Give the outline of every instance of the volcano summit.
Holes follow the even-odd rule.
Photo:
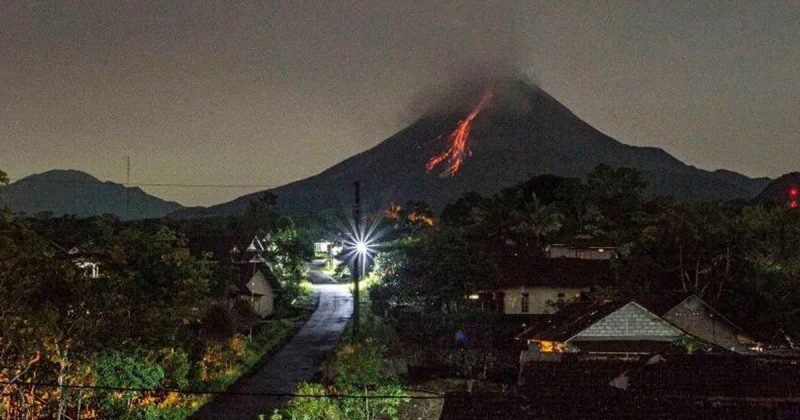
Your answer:
[[[452,111],[427,114],[373,148],[344,160],[319,174],[268,191],[277,195],[277,210],[295,214],[332,212],[336,214],[347,210],[353,180],[361,181],[366,204],[377,208],[390,202],[425,201],[437,210],[470,191],[491,195],[503,188],[541,174],[580,177],[599,164],[639,168],[649,185],[648,194],[667,195],[686,200],[721,200],[750,199],[757,195],[770,180],[765,178],[754,179],[727,170],[707,171],[685,164],[659,148],[625,145],[593,128],[540,88],[521,81],[507,81],[493,87],[493,99],[471,123],[468,145],[472,155],[464,159],[457,173],[443,178],[425,169],[430,159],[446,148],[445,140],[470,113],[461,106],[454,106]],[[185,209],[172,215],[179,217],[230,214],[238,211],[267,191],[261,191],[213,207]],[[473,100],[472,107],[481,99],[479,92]]]

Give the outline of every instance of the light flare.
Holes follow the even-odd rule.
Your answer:
[[[446,137],[450,145],[448,149],[441,153],[430,158],[426,165],[427,172],[431,171],[447,160],[447,167],[440,176],[454,176],[458,171],[462,165],[465,158],[471,155],[471,151],[467,145],[472,122],[492,98],[492,91],[486,90],[483,94],[477,106],[462,120],[460,120],[455,130]]]

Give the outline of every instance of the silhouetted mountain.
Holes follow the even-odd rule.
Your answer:
[[[11,207],[13,212],[22,212],[32,215],[42,212],[51,212],[56,216],[67,214],[83,217],[106,214],[113,214],[123,219],[135,219],[158,218],[182,208],[181,204],[163,200],[148,194],[137,187],[127,188],[123,185],[110,182],[104,182],[86,173],[73,170],[52,170],[47,172],[26,177],[8,185],[0,196],[3,202]]]
[[[331,210],[340,214],[350,208],[353,180],[361,180],[365,204],[382,205],[390,201],[404,203],[409,200],[425,201],[438,209],[469,191],[490,194],[536,175],[549,173],[561,176],[580,177],[600,163],[639,168],[650,185],[649,194],[669,195],[688,200],[718,200],[751,199],[770,181],[765,178],[754,179],[729,171],[705,171],[685,164],[658,148],[625,145],[594,129],[541,89],[522,82],[507,82],[498,90],[489,106],[475,119],[469,143],[473,153],[454,177],[438,177],[439,171],[428,173],[425,166],[428,159],[446,148],[445,139],[438,136],[451,132],[468,111],[460,107],[448,115],[425,116],[371,149],[351,157],[317,175],[271,190],[278,198],[278,210],[293,213],[318,213]],[[227,203],[203,209],[189,209],[176,213],[178,217],[235,213],[264,192],[244,196]]]
[[[800,172],[790,172],[779,177],[767,185],[761,193],[757,195],[753,201],[757,203],[774,202],[783,203],[787,203],[791,200],[790,193],[793,189],[796,191],[800,191]],[[795,200],[800,200],[800,197],[794,197]]]

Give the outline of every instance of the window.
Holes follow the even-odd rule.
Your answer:
[[[579,259],[586,259],[587,257],[586,251],[584,250],[580,250],[576,251],[576,257]]]
[[[529,311],[529,293],[522,293],[521,296],[521,312],[524,313],[528,313]]]

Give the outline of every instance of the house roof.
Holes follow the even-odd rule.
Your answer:
[[[628,303],[623,301],[598,300],[587,298],[577,300],[563,308],[544,321],[533,325],[514,338],[518,340],[524,340],[535,339],[545,341],[563,342],[574,336],[596,322]]]
[[[567,305],[544,321],[530,327],[515,337],[518,340],[539,339],[537,340],[564,342],[603,318],[631,302],[635,302],[647,310],[658,316],[662,316],[687,298],[687,294],[667,294],[655,296],[647,296],[633,300],[606,300],[584,297]]]
[[[252,291],[248,288],[248,284],[253,278],[256,272],[261,272],[264,276],[269,286],[275,289],[281,286],[280,285],[277,279],[268,267],[261,264],[240,263],[236,265],[239,274],[235,285],[237,294],[247,295],[251,295]]]
[[[497,289],[520,286],[537,286],[588,287],[602,283],[609,270],[609,262],[604,260],[549,259],[524,255],[496,255],[491,257],[491,262],[494,269],[493,285]]]
[[[756,358],[733,355],[660,355],[626,361],[591,359],[565,354],[561,362],[534,362],[525,364],[520,376],[521,382],[517,393],[495,394],[490,395],[463,393],[446,395],[441,419],[540,418],[772,418],[800,411],[800,364],[796,361]]]
[[[625,361],[619,360],[601,360],[565,354],[561,362],[531,362],[524,365],[520,374],[522,384],[521,389],[524,393],[540,395],[545,392],[566,392],[580,384],[592,386],[600,393],[608,394],[620,391],[641,396],[670,396],[682,398],[695,398],[708,397],[734,399],[739,398],[796,398],[800,403],[800,359],[790,360],[741,356],[730,353],[720,354],[697,353],[693,355],[677,353],[673,354],[662,354]]]

